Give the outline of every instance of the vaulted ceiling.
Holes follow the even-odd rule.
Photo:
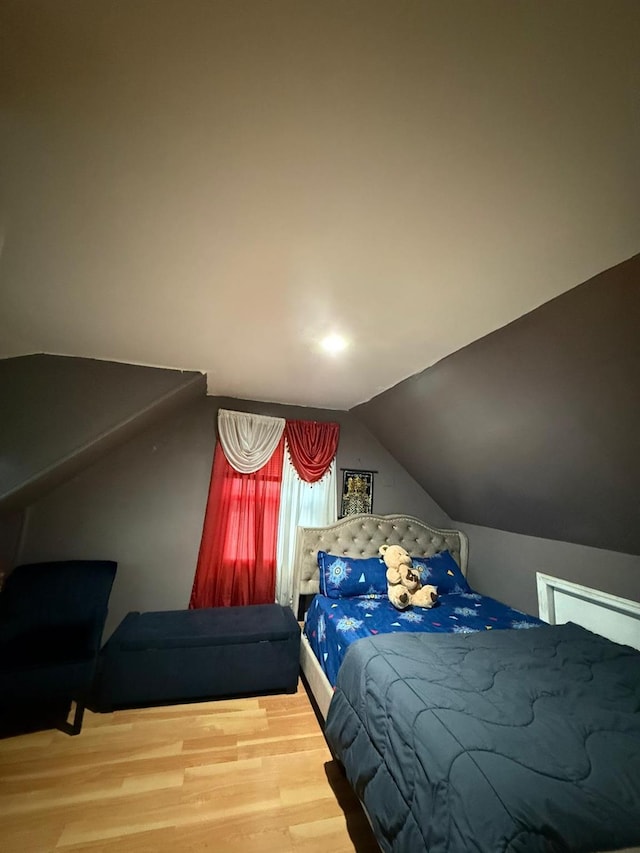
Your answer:
[[[350,409],[637,252],[640,245],[639,126],[637,108],[640,5],[634,0],[599,3],[407,0],[285,0],[234,2],[127,0],[5,0],[0,11],[0,65],[2,194],[0,276],[0,357],[47,352],[206,372],[211,394]],[[342,357],[328,358],[319,351],[318,342],[327,331],[341,331],[351,343]]]

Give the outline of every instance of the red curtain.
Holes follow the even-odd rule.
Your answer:
[[[194,608],[272,603],[275,599],[276,551],[284,446],[283,437],[269,461],[255,473],[241,474],[230,465],[219,442],[216,446],[210,487],[196,572],[189,607]]]
[[[324,476],[337,452],[339,433],[339,423],[324,423],[308,421],[292,421],[286,420],[285,433],[292,462],[300,478],[307,482],[316,482]]]

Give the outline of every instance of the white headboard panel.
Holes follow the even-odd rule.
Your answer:
[[[327,527],[299,527],[296,542],[296,560],[292,608],[297,615],[299,596],[316,594],[319,590],[319,575],[317,561],[318,549],[336,555],[362,558],[377,556],[380,545],[385,544],[402,545],[413,557],[431,556],[443,550],[449,550],[457,561],[462,571],[466,576],[468,556],[468,539],[461,530],[435,528],[412,516],[360,514],[346,517]]]

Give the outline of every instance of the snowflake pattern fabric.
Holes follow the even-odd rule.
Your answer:
[[[454,614],[460,616],[475,616],[477,611],[473,608],[469,607],[456,607],[453,611]]]
[[[419,624],[423,622],[423,616],[419,615],[416,611],[410,610],[402,613],[398,618],[410,623]]]
[[[475,628],[465,625],[453,625],[452,632],[457,634],[461,634],[476,633],[479,629]]]
[[[317,629],[318,633],[318,638],[320,642],[324,642],[326,639],[326,625],[325,618],[324,614],[320,614],[318,621],[318,625]]]
[[[355,631],[362,626],[363,622],[350,616],[344,616],[337,621],[336,626],[339,632],[351,632]]]
[[[355,558],[347,556],[335,555],[319,550],[317,557],[320,581],[320,591],[326,596],[334,599],[352,597],[379,597],[387,594],[386,567],[381,557],[361,558]]]
[[[335,588],[339,588],[344,581],[348,578],[351,572],[351,569],[345,561],[337,557],[329,566],[328,576],[327,580],[330,585]]]
[[[473,591],[469,586],[455,559],[449,551],[445,550],[429,557],[412,557],[413,567],[418,570],[423,584],[431,584],[437,587],[439,595],[454,593],[469,593]]]
[[[432,609],[414,608],[399,612],[390,603],[387,597],[373,599],[361,597],[334,599],[321,595],[315,596],[308,611],[304,630],[311,646],[333,685],[340,666],[349,645],[356,640],[381,634],[418,631],[422,632],[464,634],[504,629],[518,630],[535,627],[543,623],[533,616],[529,616],[494,599],[470,592],[443,594]]]
[[[358,601],[356,606],[364,610],[372,611],[378,608],[381,602],[379,600],[365,599],[367,600]]]

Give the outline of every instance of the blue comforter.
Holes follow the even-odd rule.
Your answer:
[[[326,723],[326,737],[335,756],[344,764],[349,781],[365,806],[382,849],[396,853],[570,853],[611,850],[640,844],[640,651],[613,643],[572,624],[541,627],[534,631],[500,631],[453,634],[383,635],[352,644],[342,665]]]
[[[513,629],[531,628],[543,624],[536,618],[525,614],[491,598],[475,593],[452,593],[441,596],[436,607],[430,609],[410,608],[401,612],[393,607],[386,596],[376,598],[358,597],[335,600],[318,594],[314,597],[306,617],[305,633],[331,684],[335,686],[337,674],[347,649],[355,640],[387,633],[425,632],[434,633],[470,633],[504,628]]]

